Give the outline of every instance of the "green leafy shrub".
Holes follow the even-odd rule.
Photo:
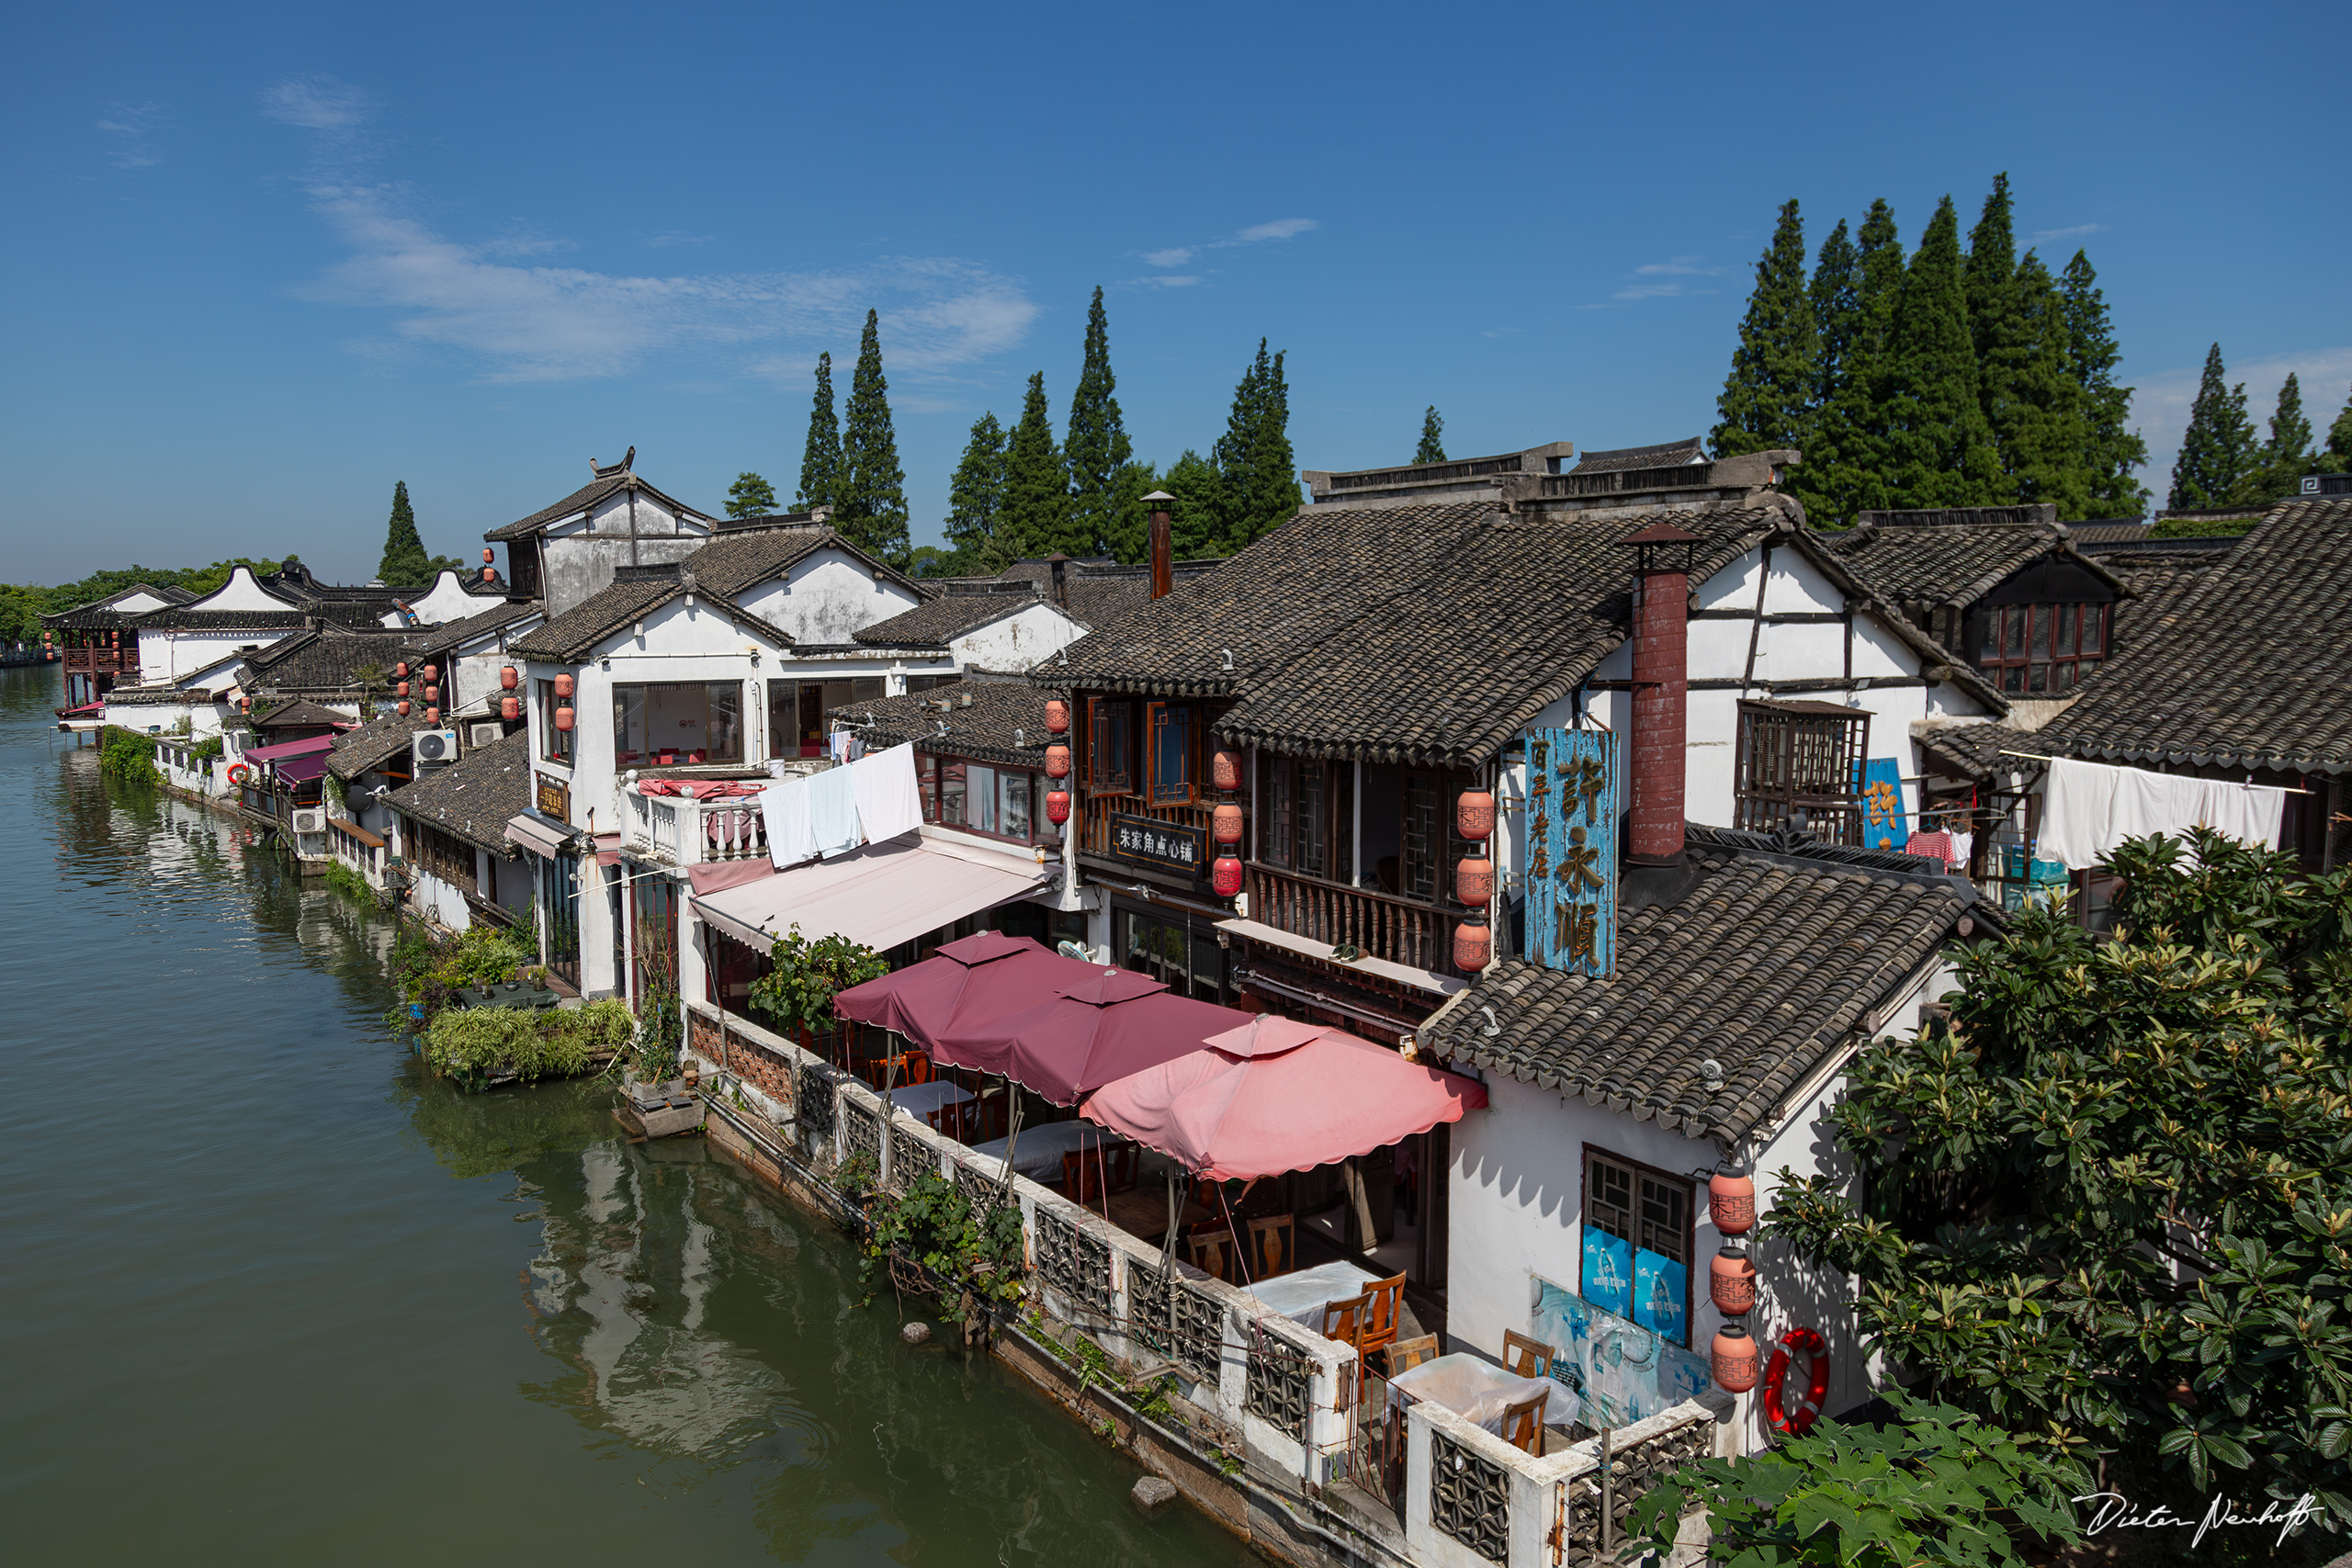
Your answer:
[[[156,738],[120,727],[107,726],[102,732],[101,773],[105,775],[137,787],[154,788],[161,786],[163,777],[154,763]]]
[[[442,1012],[451,991],[523,978],[540,984],[544,972],[537,968],[537,949],[530,934],[478,923],[455,938],[436,936],[420,925],[404,921],[390,958],[394,981],[405,1001],[421,1006],[428,1026]],[[404,1006],[390,1015],[396,1030],[407,1028],[412,1021]]]
[[[364,902],[374,902],[375,892],[358,873],[340,861],[329,863],[324,878],[327,887],[338,893]]]
[[[446,1009],[433,1019],[424,1035],[428,1063],[435,1069],[471,1085],[509,1072],[528,1082],[546,1077],[570,1077],[587,1071],[600,1054],[618,1052],[629,1042],[637,1022],[624,1003],[608,998],[576,1009],[535,1010],[487,1007]]]
[[[889,973],[888,962],[874,950],[834,933],[812,940],[802,935],[797,922],[771,946],[771,971],[754,981],[750,991],[751,1004],[788,1031],[796,1028],[816,1032],[833,1027],[832,1000],[839,991]]]

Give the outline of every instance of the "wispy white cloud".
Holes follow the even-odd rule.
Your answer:
[[[2225,367],[2228,381],[2245,385],[2248,411],[2259,434],[2267,440],[2278,389],[2289,373],[2296,374],[2305,412],[2321,438],[2345,403],[2352,379],[2352,345],[2295,352]],[[2172,471],[2202,376],[2202,367],[2165,370],[2142,377],[2123,377],[2133,388],[2132,422],[2149,445],[2150,461],[2138,476],[2153,495],[2153,507],[2163,508]]]
[[[150,167],[159,163],[162,155],[153,142],[153,133],[170,125],[163,105],[153,101],[137,105],[116,104],[109,107],[107,118],[96,121],[96,127],[110,142],[109,162],[117,168],[132,169]]]
[[[1669,299],[1712,295],[1720,291],[1713,287],[1701,287],[1689,280],[1718,277],[1725,275],[1726,267],[1702,265],[1702,257],[1685,255],[1637,265],[1629,276],[1633,280],[1612,293],[1611,299],[1586,304],[1578,309],[1609,309],[1620,304],[1656,299]]]
[[[697,246],[713,242],[717,236],[679,231],[670,231],[644,237],[643,243],[653,248],[672,248]]]
[[[2034,231],[2030,238],[2037,243],[2075,238],[2105,231],[2108,226],[2096,223],[2087,223],[2079,225]]]
[[[1117,287],[1125,288],[1175,288],[1194,287],[1205,281],[1204,275],[1148,275],[1124,280]]]
[[[1316,219],[1288,218],[1249,226],[1221,239],[1183,246],[1164,248],[1141,254],[1141,259],[1152,266],[1170,268],[1184,266],[1204,252],[1257,244],[1275,241],[1286,241],[1319,227]]]
[[[363,351],[379,356],[428,348],[456,352],[478,362],[481,379],[493,382],[563,381],[623,375],[664,354],[698,349],[735,350],[742,374],[805,376],[807,356],[776,352],[784,343],[840,344],[854,337],[869,305],[881,310],[883,342],[890,372],[919,377],[980,360],[1020,344],[1038,312],[1017,280],[955,258],[885,257],[848,268],[798,272],[631,276],[526,262],[570,242],[530,235],[472,243],[449,238],[413,215],[403,187],[368,177],[366,167],[380,152],[369,136],[371,98],[331,79],[310,77],[280,84],[263,96],[266,112],[314,136],[307,195],[349,254],[299,291],[314,301],[391,311],[390,337],[371,341]]]
[[[1701,258],[1694,256],[1681,256],[1664,262],[1645,264],[1634,268],[1635,276],[1720,276],[1727,270],[1721,266],[1704,266],[1698,265]]]

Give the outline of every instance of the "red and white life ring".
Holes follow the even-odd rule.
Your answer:
[[[1823,1414],[1829,1382],[1830,1363],[1824,1337],[1815,1328],[1800,1326],[1782,1334],[1762,1381],[1761,1399],[1764,1415],[1773,1428],[1792,1436],[1800,1436],[1811,1428]],[[1792,1406],[1785,1397],[1782,1385],[1792,1362],[1792,1351],[1810,1355],[1811,1366],[1804,1403]]]
[[[229,783],[243,787],[252,771],[246,763],[239,762],[231,765],[226,775]]]

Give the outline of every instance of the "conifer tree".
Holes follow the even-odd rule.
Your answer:
[[[2013,300],[2016,311],[2015,350],[2006,364],[2007,387],[1995,433],[2001,452],[2008,498],[2018,502],[2055,504],[2060,520],[2076,521],[2091,515],[2093,476],[2083,460],[2086,446],[2083,389],[2073,362],[2065,303],[2044,263],[2030,250],[2017,265]]]
[[[1949,195],[1939,203],[1905,274],[1877,391],[1878,413],[1883,422],[1882,478],[1894,506],[1910,508],[1968,505],[1995,483],[1997,459],[1982,406],[1967,314],[1956,212]]]
[[[1121,561],[1138,561],[1148,558],[1149,509],[1142,499],[1161,487],[1156,464],[1132,458],[1122,465],[1113,479],[1115,499],[1111,533],[1101,544],[1105,553]]]
[[[2241,504],[2266,505],[2297,493],[2302,475],[2316,471],[2316,458],[2311,448],[2312,424],[2303,412],[2297,376],[2290,372],[2280,389],[2274,412],[2269,421],[2269,439],[2264,444],[2242,490]]]
[[[1238,527],[1228,547],[1236,551],[1295,515],[1301,502],[1292,446],[1287,433],[1288,402],[1284,352],[1276,352],[1268,364],[1262,338],[1256,367],[1261,371],[1255,407],[1256,425],[1248,453]]]
[[[878,338],[878,312],[869,309],[843,423],[833,525],[850,541],[875,557],[895,565],[904,562],[909,553],[909,510],[903,491],[904,477],[898,457]]]
[[[815,506],[836,506],[835,487],[842,462],[841,436],[831,381],[830,351],[820,355],[815,372],[816,385],[794,510],[807,512]]]
[[[2324,471],[2337,473],[2352,472],[2352,394],[2347,394],[2346,403],[2331,425],[2325,448],[2322,455]]]
[[[1419,446],[1413,460],[1416,465],[1445,463],[1448,459],[1442,444],[1443,420],[1433,404],[1426,409]]]
[[[1807,452],[1792,480],[1816,525],[1844,526],[1861,510],[1889,505],[1882,475],[1881,448],[1884,429],[1876,400],[1879,380],[1904,275],[1904,254],[1891,209],[1883,198],[1872,203],[1853,245],[1839,244],[1838,232],[1826,243],[1812,289],[1818,311],[1824,300],[1834,314],[1835,359],[1823,362],[1815,450]]]
[[[1069,502],[1067,525],[1057,547],[1080,558],[1108,553],[1121,520],[1120,473],[1133,457],[1132,442],[1125,429],[1107,344],[1107,320],[1102,288],[1094,288],[1085,331],[1082,372],[1073,393],[1064,454],[1068,470]]]
[[[2070,362],[2081,389],[2080,423],[2084,449],[2080,463],[2087,488],[2086,516],[2133,516],[2144,511],[2149,497],[2135,473],[2148,459],[2146,443],[2128,423],[2132,388],[2114,385],[2113,372],[2120,357],[2095,270],[2080,249],[2063,271],[2062,298],[2069,333]]]
[[[1781,208],[1773,238],[1756,266],[1756,279],[1726,380],[1718,400],[1719,421],[1710,435],[1717,457],[1782,447],[1802,449],[1809,439],[1814,390],[1819,376],[1817,334],[1805,272],[1805,252],[1798,202],[1792,198]]]
[[[1188,447],[1159,479],[1159,487],[1176,499],[1170,508],[1173,553],[1176,558],[1202,558],[1224,553],[1224,508],[1222,478],[1215,463]],[[1148,558],[1148,543],[1139,539],[1134,554],[1121,558],[1141,560]]]
[[[775,496],[773,487],[759,473],[747,471],[740,474],[728,493],[727,513],[730,519],[773,514],[775,509]]]
[[[1041,371],[1030,378],[1021,417],[1012,431],[1006,455],[1003,507],[987,563],[994,570],[1019,559],[1039,558],[1060,548],[1068,532],[1070,500],[1063,455],[1057,449]]]
[[[1964,288],[1970,336],[1976,365],[1979,402],[1999,461],[1982,490],[1969,500],[1973,504],[2006,504],[2018,499],[2015,445],[2026,436],[2020,426],[2032,419],[2030,412],[2019,407],[2017,381],[2023,373],[2031,325],[2020,288],[2015,250],[2011,198],[2006,172],[1996,175],[1970,239],[1964,271]]]
[[[950,507],[941,531],[950,552],[944,575],[971,575],[980,570],[1003,507],[1006,475],[1006,434],[993,412],[987,412],[972,425],[967,446],[951,480]]]
[[[436,566],[424,548],[417,528],[404,480],[396,481],[390,516],[386,543],[377,578],[390,587],[424,587],[433,581]]]
[[[1848,223],[1841,218],[1821,246],[1807,293],[1815,319],[1817,351],[1817,369],[1811,398],[1816,409],[1828,407],[1843,389],[1853,370],[1853,358],[1860,335],[1860,254],[1849,235]]]
[[[2211,344],[2174,469],[2166,508],[2175,511],[2209,511],[2236,505],[2256,453],[2256,430],[2247,415],[2244,384],[2229,386],[2219,344]]]

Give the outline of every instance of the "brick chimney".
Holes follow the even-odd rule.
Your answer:
[[[1149,528],[1150,598],[1154,600],[1166,596],[1172,590],[1172,515],[1170,508],[1175,498],[1164,491],[1157,491],[1143,498],[1151,507]]]
[[[1067,571],[1069,558],[1066,554],[1057,551],[1046,558],[1050,570],[1052,597],[1055,604],[1066,611],[1069,607]]]
[[[1630,782],[1630,814],[1624,858],[1631,866],[1679,866],[1686,860],[1685,793],[1688,682],[1688,602],[1692,548],[1699,537],[1661,520],[1619,542],[1635,549],[1632,649],[1633,707]]]

